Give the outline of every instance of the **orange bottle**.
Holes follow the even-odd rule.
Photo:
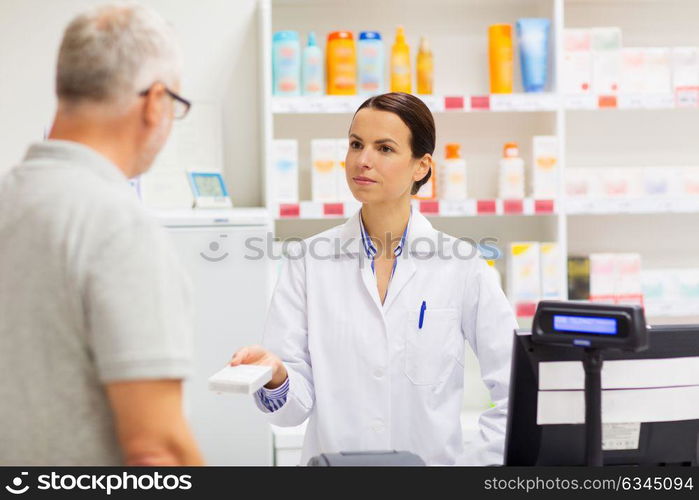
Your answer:
[[[355,45],[352,33],[347,31],[337,31],[329,33],[326,51],[326,73],[327,77],[326,90],[328,95],[356,95],[357,74],[356,51]]]
[[[513,92],[513,51],[512,26],[508,24],[498,24],[490,26],[488,30],[489,40],[490,92],[494,94],[505,94]]]
[[[467,167],[466,160],[461,157],[460,148],[460,144],[456,143],[447,143],[445,146],[445,157],[444,161],[440,166],[440,174],[438,182],[438,195],[441,200],[463,200],[467,198]]]

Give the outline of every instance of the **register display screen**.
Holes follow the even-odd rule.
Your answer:
[[[560,315],[554,314],[553,319],[553,326],[555,331],[602,335],[618,335],[618,328],[617,319],[613,318]]]
[[[221,183],[219,175],[194,175],[194,181],[196,185],[199,196],[210,197],[220,197],[225,196]]]

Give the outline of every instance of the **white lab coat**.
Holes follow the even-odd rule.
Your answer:
[[[512,339],[516,321],[494,273],[469,244],[436,231],[421,213],[413,212],[404,249],[390,283],[384,305],[380,302],[376,282],[360,239],[359,212],[343,224],[308,239],[294,248],[284,265],[273,296],[265,328],[264,345],[282,359],[288,371],[290,387],[285,406],[272,413],[256,402],[274,426],[296,426],[309,419],[303,447],[301,464],[320,453],[374,450],[406,450],[420,455],[427,464],[502,464],[503,457]],[[464,451],[460,421],[463,399],[465,338],[479,358],[482,377],[496,406],[481,415],[479,438]],[[427,305],[422,329],[417,327],[423,300]]]

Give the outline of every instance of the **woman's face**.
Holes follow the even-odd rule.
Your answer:
[[[346,160],[346,179],[355,198],[362,203],[379,203],[409,199],[413,183],[421,179],[427,174],[432,160],[429,154],[420,159],[413,158],[410,142],[410,131],[406,124],[394,113],[368,108],[364,108],[355,115],[349,134],[349,148]]]

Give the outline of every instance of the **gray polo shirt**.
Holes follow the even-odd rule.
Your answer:
[[[188,282],[164,232],[146,213],[121,171],[104,157],[84,145],[65,141],[45,141],[31,146],[24,161],[0,179],[0,464],[83,464],[106,465],[123,463],[117,442],[112,414],[104,389],[104,383],[142,379],[181,379],[188,374],[191,363],[191,336],[193,325]]]

